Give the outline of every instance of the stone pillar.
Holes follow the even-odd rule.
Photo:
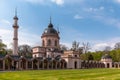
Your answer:
[[[37,65],[38,70],[40,66],[39,67],[40,63],[38,60]]]
[[[12,63],[8,64],[8,70],[10,70],[10,66],[11,64]]]
[[[53,60],[51,63],[51,69],[53,69]]]
[[[47,62],[47,69],[49,69],[49,62]]]
[[[59,69],[62,69],[62,65],[60,61],[59,64]]]
[[[28,61],[26,61],[26,71],[28,68]]]
[[[42,63],[42,69],[44,69],[44,60]]]
[[[62,69],[64,69],[64,61],[62,64]]]
[[[12,67],[14,65],[14,61],[12,59]]]
[[[21,59],[19,62],[19,70],[21,70]]]
[[[33,69],[33,60],[32,62],[32,71]]]
[[[57,68],[57,66],[58,62],[56,62],[55,67],[56,70]]]
[[[3,60],[3,70],[5,70],[5,60]]]

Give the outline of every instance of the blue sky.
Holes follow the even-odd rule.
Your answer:
[[[24,44],[28,44],[32,46],[38,45],[39,44],[40,46],[41,40],[41,35],[46,27],[48,26],[50,16],[52,16],[52,23],[53,23],[56,30],[59,26],[61,40],[60,38],[60,40],[61,44],[65,44],[66,46],[71,47],[72,42],[75,40],[81,43],[82,45],[82,42],[89,42],[91,45],[93,51],[96,50],[101,50],[105,48],[103,47],[110,46],[113,48],[115,43],[120,41],[120,0],[0,0],[0,35],[4,43],[5,43],[10,47],[12,42],[13,32],[12,23],[13,25],[13,19],[16,6],[18,10],[19,24],[19,45]]]

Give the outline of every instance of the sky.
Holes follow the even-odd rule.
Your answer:
[[[36,46],[41,45],[41,36],[44,30],[48,25],[50,21],[50,15],[52,18],[52,22],[54,26],[55,29],[59,29],[60,33],[60,43],[65,45],[70,48],[72,44],[73,41],[81,42],[80,43],[81,46],[83,42],[85,43],[89,42],[91,46],[91,51],[95,51],[102,50],[107,46],[114,48],[115,43],[120,42],[120,0],[0,0],[0,37],[5,44],[10,48],[12,47],[13,33],[13,26],[12,28],[13,22],[13,18],[15,14],[15,9],[17,6],[17,15],[19,19],[18,23],[19,25],[19,33],[18,31],[19,37],[19,45],[26,44],[30,45],[31,46]]]

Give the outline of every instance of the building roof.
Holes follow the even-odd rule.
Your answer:
[[[56,30],[50,20],[50,24],[49,22],[48,26],[44,31],[41,37],[48,36],[55,36],[59,38],[59,31]]]
[[[20,58],[20,56],[18,55],[10,55],[11,58],[15,60],[19,60]]]
[[[110,55],[106,54],[104,55],[103,55],[101,59],[112,59],[112,57]]]
[[[56,28],[55,30],[52,23],[49,23],[48,27],[45,29],[43,34],[58,34]]]

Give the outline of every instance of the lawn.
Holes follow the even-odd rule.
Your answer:
[[[11,71],[7,72],[7,71],[0,72],[0,80],[120,80],[120,69],[79,69],[75,70],[39,70],[23,71]]]

